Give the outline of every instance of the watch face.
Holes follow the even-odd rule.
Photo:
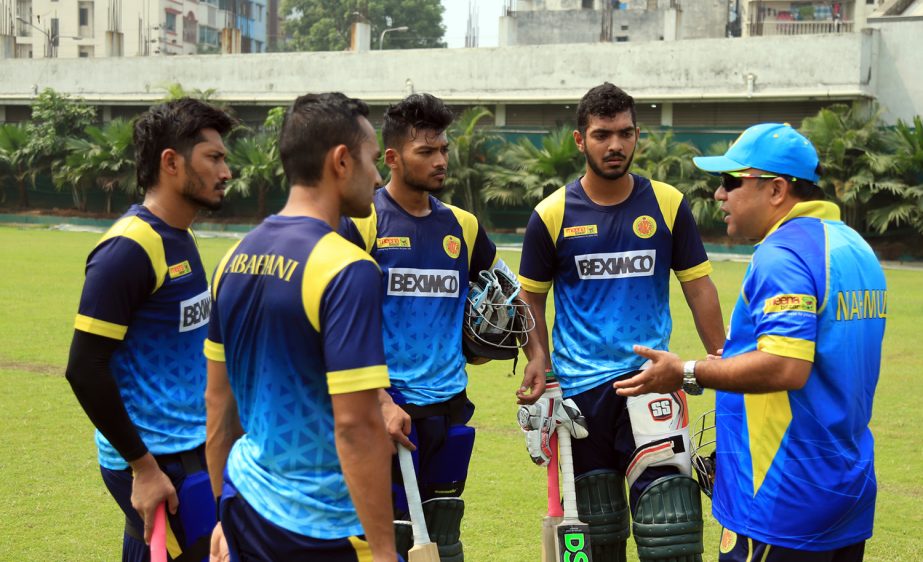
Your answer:
[[[692,395],[701,395],[703,392],[703,388],[695,382],[684,382],[683,389],[687,394]]]

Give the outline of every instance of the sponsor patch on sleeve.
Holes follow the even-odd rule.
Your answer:
[[[566,238],[586,236],[593,236],[598,235],[598,225],[592,224],[594,225],[588,225],[565,227],[563,230],[563,237]]]
[[[766,299],[764,303],[764,314],[792,312],[800,312],[816,314],[817,310],[817,301],[816,297],[812,295],[796,294],[782,294]]]
[[[169,266],[168,271],[170,278],[173,279],[189,274],[192,271],[191,266],[188,260],[185,260],[179,263]]]

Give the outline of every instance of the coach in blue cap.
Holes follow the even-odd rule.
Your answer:
[[[817,153],[811,142],[787,124],[765,123],[748,128],[723,156],[694,158],[697,167],[722,178],[714,198],[720,202],[729,235],[758,242],[732,315],[722,359],[683,362],[676,354],[635,346],[635,352],[652,360],[652,366],[633,378],[614,383],[620,395],[675,391],[682,387],[690,394],[702,393],[702,387],[716,389],[717,452],[712,513],[724,527],[719,550],[719,561],[827,561],[850,562],[862,560],[866,540],[872,535],[876,490],[873,456],[873,437],[868,427],[879,371],[887,305],[885,277],[870,246],[840,219],[838,206],[822,200]]]

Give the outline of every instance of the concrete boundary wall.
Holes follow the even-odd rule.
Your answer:
[[[235,103],[283,104],[308,91],[340,90],[373,103],[394,101],[413,91],[429,91],[453,103],[508,103],[571,102],[580,98],[587,89],[605,80],[619,84],[641,101],[745,100],[750,99],[853,99],[873,96],[869,83],[874,33],[790,37],[786,38],[709,39],[660,42],[530,46],[493,48],[350,52],[288,53],[233,55],[80,59],[0,60],[0,105],[28,104],[39,90],[49,87],[101,104],[147,103],[164,97],[164,85],[178,82],[188,89],[217,89],[217,98]]]

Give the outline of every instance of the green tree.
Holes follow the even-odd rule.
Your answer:
[[[844,221],[857,230],[864,231],[867,204],[879,189],[876,185],[882,178],[875,170],[874,161],[880,160],[879,153],[886,151],[886,139],[880,124],[880,109],[875,105],[867,106],[858,102],[850,106],[838,104],[820,110],[817,115],[803,120],[801,132],[811,140],[818,152],[823,171],[818,185],[828,193],[834,194],[842,205]]]
[[[241,136],[231,145],[229,159],[233,177],[228,183],[229,193],[238,193],[246,198],[254,190],[257,198],[257,217],[266,217],[266,197],[270,191],[281,188],[284,184],[284,173],[279,156],[278,135],[285,113],[285,108],[277,107],[270,110],[261,129],[253,134]]]
[[[878,193],[885,196],[883,201],[867,214],[868,225],[882,235],[889,227],[907,225],[912,226],[919,235],[923,235],[923,121],[920,116],[914,116],[912,128],[901,120],[898,121],[894,132],[889,135],[889,150],[884,153],[870,156],[873,169],[880,173],[889,173],[895,179],[891,181],[877,182]]]
[[[490,144],[499,142],[499,138],[480,125],[481,121],[492,117],[492,113],[484,107],[478,106],[467,109],[452,122],[447,133],[449,147],[448,172],[445,184],[447,189],[439,198],[476,214],[483,224],[488,224],[488,218],[485,212],[484,201],[481,193],[485,180],[486,165],[490,162]]]
[[[175,101],[187,97],[199,100],[214,105],[226,110],[226,104],[220,102],[215,99],[217,92],[217,88],[208,88],[204,90],[196,88],[189,90],[185,88],[179,83],[171,83],[160,87],[164,90],[165,94],[160,102],[166,102]]]
[[[500,151],[497,164],[489,167],[486,176],[486,184],[483,195],[486,202],[494,202],[508,206],[515,206],[525,204],[534,204],[581,174],[585,167],[585,159],[577,147],[573,137],[573,128],[561,127],[543,136],[538,146],[528,138],[521,138],[518,142],[506,144]]]
[[[410,30],[403,32],[393,32],[386,35],[384,49],[431,48],[445,47],[444,37],[445,28],[442,22],[443,6],[439,0],[357,0],[284,0],[282,6],[283,27],[286,38],[285,51],[343,51],[349,46],[350,25],[358,18],[365,18],[371,26],[371,49],[378,49],[381,32],[389,28],[406,26]]]
[[[105,193],[107,214],[112,212],[111,202],[113,193],[118,189],[132,194],[136,187],[133,147],[133,124],[122,119],[116,119],[102,127],[90,126],[85,129],[83,137],[68,139],[66,144],[68,152],[63,165],[59,167],[55,176],[55,184],[60,185],[66,184],[71,186],[75,204],[80,211],[87,211],[87,190],[94,186]]]
[[[27,180],[31,174],[31,165],[32,155],[29,149],[29,133],[25,125],[11,123],[0,125],[0,162],[16,185],[19,196],[19,207],[29,207]],[[2,196],[5,203],[5,189]]]
[[[694,166],[693,158],[702,154],[698,148],[690,142],[681,142],[676,140],[672,131],[658,133],[648,130],[638,144],[633,162],[633,171],[640,175],[672,185],[681,191],[690,207],[694,217],[699,225],[716,225],[720,216],[719,206],[714,199],[714,185],[718,182],[709,180],[709,176]],[[728,143],[716,143],[709,147],[709,154],[723,154],[728,148]]]
[[[30,155],[31,175],[33,183],[38,174],[47,171],[53,176],[57,174],[57,168],[64,163],[67,153],[66,143],[69,138],[81,136],[85,128],[92,124],[96,118],[95,108],[86,104],[82,99],[72,99],[49,88],[41,92],[32,106],[32,118],[26,126],[28,134],[28,151]]]

